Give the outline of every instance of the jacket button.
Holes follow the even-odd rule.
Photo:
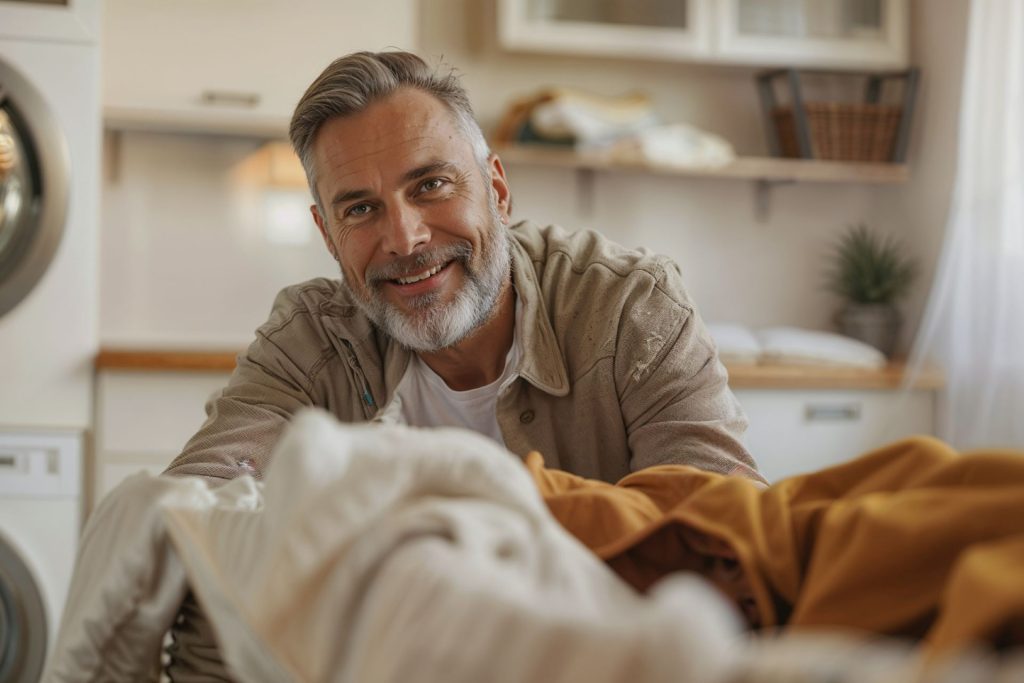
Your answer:
[[[531,423],[534,419],[535,415],[533,410],[526,410],[520,414],[520,422],[523,424],[527,424]]]

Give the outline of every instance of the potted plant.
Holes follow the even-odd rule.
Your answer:
[[[895,304],[897,300],[906,295],[917,274],[917,264],[905,254],[903,248],[893,240],[878,237],[862,224],[850,226],[837,243],[832,254],[832,266],[827,276],[828,289],[843,298],[845,303],[835,317],[841,333],[869,344],[891,357],[898,340],[902,317]]]

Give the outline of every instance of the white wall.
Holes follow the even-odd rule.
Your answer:
[[[306,244],[276,244],[267,237],[267,196],[235,179],[239,163],[262,143],[248,138],[153,133],[108,133],[102,214],[101,301],[100,327],[102,344],[241,348],[251,340],[252,331],[265,320],[275,294],[286,285],[320,275],[333,276],[338,273],[305,209],[310,204],[307,191],[291,192],[303,221]]]
[[[924,68],[909,156],[911,163],[911,181],[882,193],[877,213],[880,225],[906,240],[913,248],[920,262],[921,274],[906,306],[907,322],[903,344],[909,345],[918,326],[929,294],[944,236],[956,172],[958,129],[962,75],[966,45],[969,0],[946,0],[940,5],[932,0],[915,0],[912,6],[912,59]]]
[[[675,257],[707,320],[737,320],[750,325],[789,324],[828,329],[836,301],[821,288],[824,255],[846,224],[863,221],[900,237],[924,264],[926,273],[907,308],[916,321],[938,248],[956,145],[949,126],[956,106],[966,0],[948,0],[940,13],[923,0],[913,3],[915,58],[925,73],[911,150],[913,181],[894,187],[806,184],[778,187],[772,191],[769,220],[757,223],[754,216],[754,188],[752,182],[687,179],[623,172],[594,174],[591,204],[581,202],[581,186],[575,171],[509,165],[517,216],[574,228],[593,227],[626,245],[648,247]],[[336,271],[314,235],[306,246],[271,245],[261,235],[260,198],[231,183],[230,170],[257,143],[242,139],[133,133],[122,135],[114,179],[105,182],[103,239],[101,332],[104,343],[140,341],[241,345],[265,316],[275,291],[283,284]],[[646,90],[664,120],[685,120],[728,138],[741,154],[765,154],[764,136],[753,79],[754,70],[684,64],[510,54],[496,48],[493,3],[473,0],[419,0],[421,53],[458,66],[485,129],[493,125],[508,102],[548,84],[575,86],[607,94]]]

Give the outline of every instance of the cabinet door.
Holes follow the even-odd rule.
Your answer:
[[[855,390],[765,390],[743,389],[734,392],[747,414],[749,425],[744,441],[765,476],[771,481],[832,466],[907,436],[934,433],[934,392],[921,390],[912,392]]]
[[[0,38],[43,40],[95,44],[97,40],[100,18],[99,0],[0,0]]]
[[[778,66],[802,66],[822,68],[902,68],[908,64],[907,0],[722,0],[718,5],[716,54],[721,61]]]
[[[589,0],[499,0],[499,36],[503,46],[518,50],[644,58],[687,60],[709,55],[711,30],[708,0],[609,0],[605,2],[593,2]]]
[[[154,125],[241,133],[284,134],[297,100],[318,74],[335,58],[356,50],[415,49],[415,0],[379,0],[370,3],[347,0],[106,0],[103,21],[103,99],[108,126],[119,127]]]

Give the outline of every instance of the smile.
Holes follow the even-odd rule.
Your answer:
[[[449,263],[444,263],[417,274],[404,277],[396,278],[392,281],[402,285],[408,285],[425,280],[435,275],[446,267]]]

